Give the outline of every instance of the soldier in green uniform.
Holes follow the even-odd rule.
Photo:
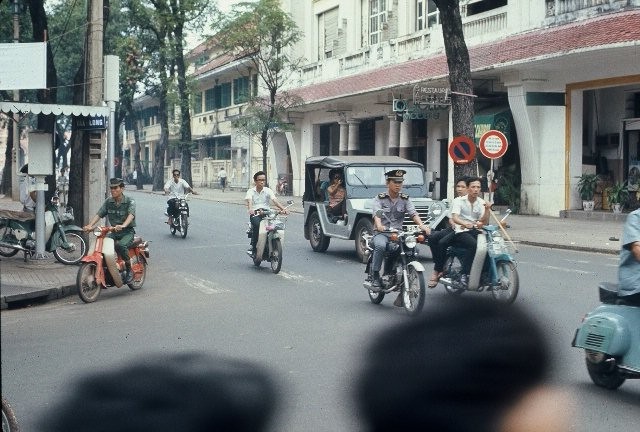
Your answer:
[[[400,170],[392,170],[385,173],[388,190],[386,193],[380,193],[374,198],[372,207],[373,213],[374,234],[373,241],[374,248],[372,260],[373,278],[372,287],[372,291],[379,290],[381,285],[379,272],[381,268],[386,248],[389,241],[388,234],[383,231],[392,230],[403,230],[402,226],[405,214],[409,215],[418,227],[428,235],[430,232],[430,228],[422,222],[413,204],[410,200],[408,195],[400,193],[406,172],[407,171],[399,169]],[[382,218],[375,215],[378,210],[382,210],[383,214]]]
[[[83,231],[91,231],[96,223],[102,218],[106,216],[110,225],[115,229],[107,235],[114,240],[116,252],[124,260],[126,267],[126,271],[124,283],[127,284],[131,282],[133,278],[128,250],[133,241],[135,233],[135,201],[123,194],[124,186],[124,181],[120,178],[111,178],[109,184],[111,197],[106,199],[100,208],[87,225],[83,227]]]

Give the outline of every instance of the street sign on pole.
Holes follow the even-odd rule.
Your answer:
[[[475,157],[476,152],[476,148],[475,144],[471,138],[466,136],[456,136],[452,141],[449,146],[448,152],[454,163],[459,164],[466,164],[472,161]]]
[[[482,135],[479,142],[479,148],[481,153],[486,157],[490,159],[496,159],[502,157],[506,153],[508,146],[507,138],[503,133],[497,130],[489,130]]]

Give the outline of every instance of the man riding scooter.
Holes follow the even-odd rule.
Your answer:
[[[640,209],[636,209],[627,216],[622,238],[622,246],[620,254],[620,260],[618,276],[619,281],[618,296],[624,299],[627,303],[640,306]]]
[[[102,218],[106,216],[109,223],[115,230],[107,235],[114,239],[116,252],[125,263],[126,269],[124,284],[128,284],[132,282],[133,276],[128,250],[134,239],[135,231],[135,201],[123,194],[124,186],[124,181],[120,178],[111,178],[109,182],[111,197],[106,199],[98,211],[93,217],[88,224],[83,227],[84,232],[92,231],[95,224]]]

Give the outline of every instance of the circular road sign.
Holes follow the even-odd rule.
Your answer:
[[[466,164],[472,161],[475,157],[476,152],[476,148],[475,144],[472,139],[466,136],[456,136],[452,141],[449,146],[448,152],[454,163],[459,164]]]
[[[479,148],[481,153],[486,157],[490,159],[496,159],[502,157],[506,153],[508,146],[507,138],[503,133],[497,130],[489,130],[482,135],[479,142]]]

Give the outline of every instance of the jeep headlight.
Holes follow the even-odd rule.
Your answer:
[[[405,244],[407,247],[412,249],[416,247],[417,243],[415,236],[411,235],[407,235],[405,238]]]
[[[435,203],[431,205],[430,209],[430,213],[434,216],[438,217],[439,216],[443,213],[443,208],[441,204],[439,203]]]

